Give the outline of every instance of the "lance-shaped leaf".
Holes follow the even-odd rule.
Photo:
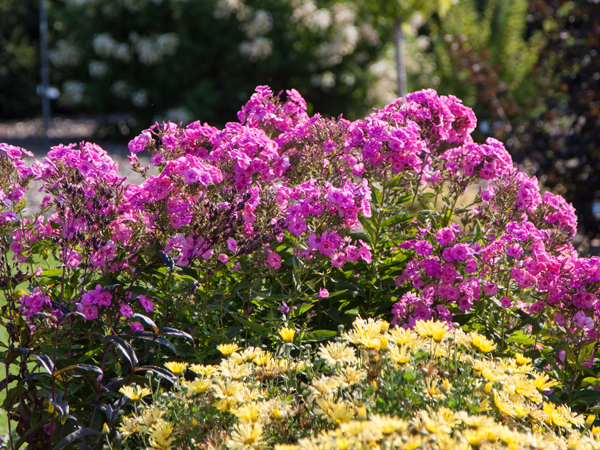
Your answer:
[[[110,344],[116,346],[129,362],[133,368],[138,364],[138,360],[135,352],[131,345],[124,340],[120,337],[115,335],[103,335],[99,333],[93,332],[89,334],[100,338]]]
[[[54,370],[54,365],[51,359],[46,355],[31,355],[31,356],[39,361],[44,368],[49,374],[53,374]]]
[[[148,317],[141,314],[135,313],[128,317],[135,320],[135,319],[143,321],[145,323],[151,327],[152,327],[155,333],[158,333],[158,328],[156,324],[153,320]]]
[[[189,334],[187,333],[174,328],[166,327],[165,327],[160,330],[160,335],[169,335],[183,337],[191,341],[193,346],[195,346],[195,343],[193,337]]]
[[[80,438],[90,435],[99,433],[98,431],[92,428],[80,428],[67,436],[56,445],[53,450],[60,450]]]
[[[141,366],[137,368],[136,367],[135,371],[150,371],[161,377],[174,384],[176,379],[174,375],[168,370],[163,368],[161,368],[154,366]]]
[[[167,339],[156,334],[150,332],[144,331],[138,331],[132,336],[127,335],[124,337],[132,337],[153,342],[163,345],[169,348],[175,353],[177,353],[177,351],[173,344]]]
[[[75,364],[77,365],[72,365],[58,370],[54,372],[54,376],[57,376],[63,373],[71,370],[75,370],[92,371],[100,374],[104,374],[101,368],[93,365],[81,364]]]

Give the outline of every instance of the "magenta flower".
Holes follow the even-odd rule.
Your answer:
[[[320,298],[325,298],[329,296],[329,293],[327,289],[325,288],[320,288],[318,296]]]

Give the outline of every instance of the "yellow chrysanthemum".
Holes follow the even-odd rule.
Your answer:
[[[167,362],[166,364],[165,362],[165,367],[171,371],[174,375],[180,375],[184,373],[188,365],[188,363],[182,362]]]
[[[321,345],[318,350],[320,358],[326,362],[329,366],[334,366],[338,364],[348,364],[356,362],[355,350],[347,345],[346,343],[340,342],[330,342],[326,345]]]
[[[409,329],[405,329],[400,327],[394,327],[389,333],[393,341],[398,345],[411,345],[418,339],[418,335],[413,331]]]
[[[516,363],[519,365],[525,365],[531,363],[531,358],[525,357],[521,353],[517,353],[515,356]]]
[[[481,335],[475,332],[471,332],[472,345],[477,348],[483,353],[488,353],[496,349],[497,345],[492,341]]]
[[[271,360],[272,356],[270,352],[261,351],[260,353],[255,356],[253,360],[256,365],[260,366],[264,366],[268,364]]]
[[[152,448],[159,450],[168,450],[173,439],[170,437],[173,430],[173,426],[169,423],[161,420],[161,421],[153,426],[150,432],[150,437],[149,441]]]
[[[335,402],[331,397],[327,398],[320,398],[316,400],[317,407],[314,412],[321,414],[326,418],[328,422],[338,424],[347,422],[353,419],[355,412],[354,406],[348,402],[342,401]]]
[[[210,365],[192,364],[189,368],[195,373],[199,375],[207,376],[211,376],[217,374],[219,371],[219,366]]]
[[[127,397],[131,400],[135,402],[140,401],[144,397],[151,394],[150,389],[146,388],[141,388],[137,385],[133,386],[124,386],[118,391]]]
[[[195,394],[199,394],[203,393],[211,386],[211,382],[207,379],[201,378],[195,380],[191,382],[186,382],[185,385],[189,390],[190,391]]]
[[[293,341],[296,332],[294,329],[286,328],[284,327],[279,330],[279,334],[284,342],[289,342]]]
[[[555,386],[559,385],[559,382],[554,380],[550,380],[550,378],[547,373],[546,375],[545,373],[536,377],[534,381],[534,385],[538,390],[543,392],[548,390]]]
[[[441,342],[445,336],[448,330],[447,324],[443,322],[430,320],[426,322],[427,321],[418,320],[414,328],[417,333],[423,338],[432,339],[436,342]]]
[[[497,408],[503,413],[507,415],[512,417],[516,417],[517,415],[512,402],[508,398],[506,395],[502,395],[495,391],[494,392],[494,402]]]
[[[227,344],[220,344],[217,346],[217,350],[221,352],[224,356],[229,356],[241,348],[236,344],[234,343],[229,343]]]
[[[263,437],[263,426],[259,423],[244,423],[236,426],[231,434],[230,438],[227,442],[227,447],[232,450],[260,450],[266,446],[266,442]]]

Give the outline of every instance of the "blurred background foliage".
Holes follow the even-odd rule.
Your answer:
[[[355,119],[395,99],[397,90],[393,23],[401,18],[407,38],[406,47],[408,91],[432,87],[442,94],[454,94],[474,109],[479,121],[477,140],[493,135],[506,143],[514,158],[549,188],[565,196],[577,208],[583,233],[595,252],[600,248],[600,104],[599,92],[600,74],[600,5],[597,0],[393,0],[48,0],[51,84],[60,90],[60,97],[52,103],[53,114],[125,114],[129,119],[112,137],[127,140],[154,120],[192,121],[197,119],[219,126],[236,118],[235,114],[259,84],[270,84],[275,91],[296,87],[307,100],[312,111]],[[35,92],[39,81],[39,12],[37,0],[0,0],[0,120],[13,120],[40,115],[41,103]]]

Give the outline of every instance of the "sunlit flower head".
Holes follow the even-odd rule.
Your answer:
[[[294,329],[286,328],[284,327],[279,330],[279,334],[284,342],[289,342],[293,341],[296,332]]]
[[[324,360],[329,366],[335,366],[338,364],[348,364],[356,362],[355,350],[343,342],[329,342],[328,344],[320,346],[318,351],[320,358]]]
[[[496,349],[497,345],[492,341],[481,335],[475,332],[471,332],[472,345],[477,348],[483,353],[488,353]]]
[[[211,385],[211,381],[207,379],[203,378],[200,378],[195,380],[191,382],[186,382],[185,385],[189,390],[191,392],[195,394],[200,394],[205,392]]]
[[[118,391],[127,397],[131,400],[135,402],[140,401],[144,397],[151,394],[151,390],[147,388],[141,388],[136,385],[132,386],[124,386]]]
[[[448,327],[446,323],[432,320],[426,322],[421,320],[417,321],[414,329],[422,338],[432,339],[436,342],[441,342],[448,331]]]
[[[229,439],[226,444],[229,449],[234,450],[258,450],[264,448],[267,443],[263,436],[263,426],[259,423],[244,423],[236,425]]]
[[[240,348],[237,344],[233,343],[229,343],[227,344],[220,344],[217,346],[217,350],[219,350],[224,356],[228,356],[239,350]]]
[[[199,375],[207,376],[211,376],[219,373],[219,366],[211,365],[192,364],[189,368],[194,372]]]
[[[167,362],[166,364],[165,362],[165,367],[171,371],[174,375],[180,375],[184,373],[188,365],[187,363],[183,362]]]

